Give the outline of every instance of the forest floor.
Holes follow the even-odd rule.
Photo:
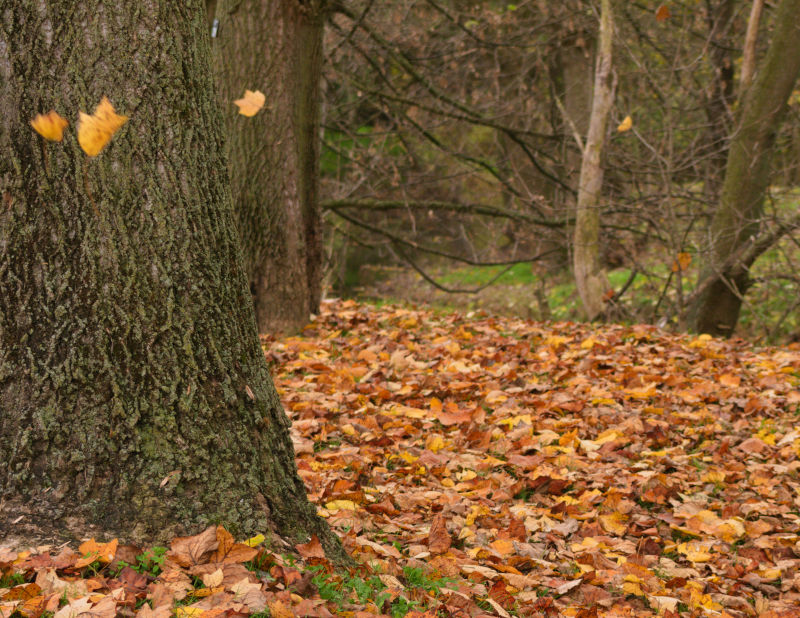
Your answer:
[[[0,553],[0,617],[15,609],[28,618],[52,611],[56,618],[71,618],[83,612],[111,617],[115,613],[202,618],[239,615],[304,616],[569,616],[580,618],[611,616],[800,616],[800,346],[758,349],[741,341],[669,335],[651,326],[603,326],[569,323],[539,323],[515,319],[330,301],[299,337],[263,340],[265,351],[292,426],[298,468],[311,497],[359,566],[347,572],[332,570],[316,540],[297,547],[300,558],[276,554],[255,538],[236,546],[221,528],[127,559],[131,566],[110,572],[124,551],[116,545],[86,545],[56,565],[37,554]],[[186,555],[207,548],[199,565],[190,566]]]

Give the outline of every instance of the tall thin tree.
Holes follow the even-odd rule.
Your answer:
[[[574,238],[573,267],[577,288],[587,316],[591,320],[601,316],[605,310],[606,294],[610,286],[600,259],[600,224],[601,192],[604,174],[602,159],[608,119],[614,96],[612,67],[613,49],[613,14],[610,0],[602,0],[593,97],[589,128],[584,149],[579,182]]]

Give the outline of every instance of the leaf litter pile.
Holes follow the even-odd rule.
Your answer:
[[[358,566],[334,571],[315,537],[288,556],[265,546],[261,535],[238,544],[222,527],[146,550],[117,544],[87,541],[76,552],[64,546],[20,552],[0,549],[0,617],[16,613],[27,618],[124,615],[201,617],[232,616],[509,616],[800,616],[800,347],[757,350],[743,342],[666,334],[654,327],[538,323],[331,301],[300,337],[265,340],[265,351],[290,418],[299,471],[319,512],[337,532]]]

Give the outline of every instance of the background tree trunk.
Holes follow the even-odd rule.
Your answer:
[[[706,0],[706,8],[709,42],[708,59],[711,65],[712,77],[705,96],[704,106],[708,122],[707,139],[707,167],[705,185],[706,194],[710,203],[715,203],[719,198],[727,155],[728,140],[731,132],[732,120],[731,106],[734,100],[734,61],[733,54],[734,46],[731,35],[735,10],[735,0]]]
[[[318,197],[319,125],[323,22],[322,1],[304,2],[297,0],[211,0],[209,10],[219,22],[212,45],[225,126],[234,205],[259,332],[298,331],[318,309],[321,296],[322,265],[321,218]],[[232,101],[242,96],[245,89],[260,90],[266,94],[266,108],[252,118],[241,116]]]
[[[720,201],[711,225],[709,243],[709,255],[699,277],[700,282],[712,276],[717,278],[696,301],[689,317],[693,331],[729,336],[736,326],[743,297],[749,285],[748,264],[722,264],[758,232],[763,211],[763,202],[770,178],[770,161],[776,134],[787,108],[787,102],[800,73],[800,21],[796,20],[800,9],[800,0],[782,0],[776,12],[773,38],[762,66],[750,88],[744,94],[740,121],[731,140]]]
[[[573,263],[576,285],[589,321],[603,315],[606,301],[605,296],[610,287],[606,274],[600,261],[600,197],[603,180],[602,153],[605,140],[608,117],[613,102],[612,65],[613,33],[613,19],[610,0],[603,0],[601,6],[600,25],[592,109],[581,168],[576,214]]]
[[[17,0],[0,12],[0,333],[0,531],[19,534],[112,533],[134,540],[161,538],[219,521],[240,535],[273,527],[296,541],[317,533],[329,551],[338,552],[338,543],[307,501],[297,472],[285,414],[271,382],[257,336],[234,225],[204,10],[200,1],[143,0],[135,3],[95,0]],[[33,115],[53,108],[72,122],[80,110],[91,111],[104,94],[130,120],[96,159],[83,155],[71,126],[62,143],[43,141],[28,125]]]

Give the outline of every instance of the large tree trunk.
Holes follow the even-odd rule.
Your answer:
[[[227,171],[204,12],[200,1],[17,0],[0,11],[0,294],[0,530],[8,534],[115,533],[130,539],[161,538],[219,521],[240,535],[273,527],[297,541],[316,531],[329,550],[339,551],[334,537],[316,516],[297,475],[288,422],[272,384],[258,340],[233,219]],[[28,125],[33,115],[53,108],[70,120],[81,110],[91,111],[104,94],[130,120],[97,158],[84,156],[71,129],[62,143],[44,142]]]
[[[800,73],[800,21],[796,18],[800,11],[800,0],[782,0],[776,13],[773,38],[762,66],[750,88],[746,90],[739,123],[731,140],[720,201],[711,226],[709,242],[709,255],[700,276],[700,283],[711,276],[716,279],[698,298],[691,311],[690,324],[694,331],[729,336],[737,323],[743,297],[749,285],[748,264],[730,263],[730,258],[759,230],[764,198],[770,179],[770,162],[775,136],[787,108],[787,102]]]
[[[216,0],[213,14],[218,24],[212,44],[225,125],[234,204],[244,255],[245,267],[254,301],[258,328],[261,332],[296,331],[308,322],[309,314],[318,310],[321,294],[322,265],[321,218],[318,200],[319,116],[323,21],[321,0],[306,3],[299,0]],[[265,92],[267,103],[264,110],[252,119],[239,115],[231,102],[241,97],[245,89]]]
[[[610,287],[607,277],[600,260],[600,199],[603,180],[602,153],[606,135],[607,122],[614,97],[612,79],[613,20],[610,0],[602,0],[594,90],[589,129],[585,143],[580,175],[574,235],[574,249],[573,262],[576,285],[588,319],[593,321],[605,312],[606,294]]]

